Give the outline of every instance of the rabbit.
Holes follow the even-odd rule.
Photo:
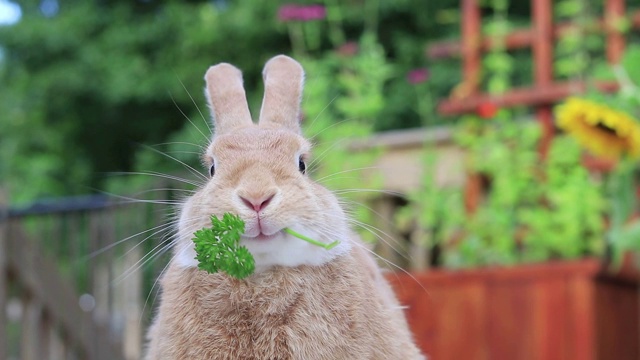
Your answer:
[[[349,227],[347,219],[336,197],[328,190],[311,180],[305,172],[311,144],[300,134],[300,106],[304,77],[303,67],[290,57],[279,55],[268,61],[263,70],[265,92],[257,124],[252,121],[245,96],[241,71],[229,64],[222,63],[209,68],[205,76],[207,97],[213,116],[214,136],[204,155],[211,176],[207,183],[184,202],[179,216],[178,235],[173,258],[161,278],[160,305],[147,335],[146,360],[171,359],[425,359],[412,338],[401,307],[373,257],[365,245]],[[210,215],[222,216],[226,211],[239,215],[246,223],[245,232],[240,241],[254,255],[256,271],[242,281],[221,273],[211,274],[197,268],[192,238],[195,231],[210,225]],[[325,243],[340,240],[339,245],[329,250],[308,243],[283,232],[286,227]]]

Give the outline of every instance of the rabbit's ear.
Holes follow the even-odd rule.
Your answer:
[[[245,126],[252,124],[251,115],[248,106],[245,93],[241,71],[232,65],[225,63],[221,63],[209,68],[205,75],[207,99],[211,108],[215,133],[220,134],[228,131],[233,128]]]
[[[266,64],[263,71],[263,78],[265,85],[265,91],[259,119],[261,125],[269,123],[277,124],[288,128],[298,132],[300,131],[300,106],[304,80],[304,72],[302,66],[296,61],[289,57],[282,55],[271,58]]]

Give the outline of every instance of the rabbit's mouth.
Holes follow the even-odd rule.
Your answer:
[[[270,235],[267,235],[261,232],[258,235],[254,236],[244,236],[242,237],[248,240],[263,241],[267,241],[272,240],[279,237],[283,235],[282,231],[279,231],[275,233]]]

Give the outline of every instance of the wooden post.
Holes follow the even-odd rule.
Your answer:
[[[123,349],[125,357],[130,360],[139,359],[142,357],[143,338],[142,337],[143,331],[142,326],[142,306],[143,298],[142,296],[143,268],[139,267],[143,254],[141,246],[130,246],[125,256],[123,269],[128,270],[138,268],[127,276],[123,281],[123,303],[124,327],[122,336],[123,340]]]
[[[391,220],[395,211],[395,205],[387,198],[381,198],[375,200],[372,205],[374,211],[381,220],[377,225],[378,231],[381,238],[376,244],[376,252],[389,263],[381,264],[394,271],[398,267],[403,267],[407,264],[404,264],[402,255],[405,253],[405,246],[398,241],[400,238],[395,230],[391,225]]]
[[[618,28],[620,21],[623,20],[625,12],[625,0],[607,0],[605,3],[605,30],[607,34],[606,49],[607,60],[611,64],[617,64],[621,61],[625,46],[624,34]]]
[[[477,0],[462,0],[462,49],[464,89],[460,96],[472,95],[478,92],[478,87],[480,82],[481,60],[481,54],[480,50],[481,40],[481,15]]]
[[[113,309],[112,297],[113,289],[113,277],[112,270],[114,259],[114,249],[109,249],[96,256],[92,263],[92,294],[95,300],[95,307],[93,311],[93,319],[99,324],[107,327],[113,329],[111,316]],[[111,208],[106,210],[101,214],[93,214],[92,216],[95,220],[91,233],[92,242],[96,247],[94,251],[101,250],[112,244],[115,237],[114,232],[116,212]]]
[[[41,329],[40,322],[43,308],[41,303],[31,295],[27,294],[23,300],[23,316],[21,326],[21,348],[20,352],[22,360],[36,360],[43,359],[42,348]]]
[[[430,231],[432,229],[425,229],[418,225],[410,235],[411,245],[410,243],[409,260],[410,271],[424,271],[430,268],[430,262],[431,246],[433,242]]]
[[[65,360],[65,344],[61,336],[58,332],[54,327],[49,327],[49,352],[50,360]]]
[[[8,295],[7,290],[8,283],[7,274],[6,252],[7,250],[6,242],[8,241],[8,203],[2,191],[0,191],[0,359],[8,359],[7,338],[7,320],[6,316],[7,300]]]
[[[144,345],[142,323],[142,306],[144,299],[142,294],[144,265],[143,260],[145,244],[142,242],[153,241],[153,237],[147,237],[152,234],[145,234],[142,240],[130,242],[124,246],[126,250],[124,257],[123,266],[124,271],[130,271],[129,275],[122,280],[122,299],[123,303],[122,312],[124,316],[124,326],[122,336],[123,345],[123,350],[125,358],[131,360],[142,358],[142,349]],[[132,216],[129,229],[132,234],[139,233],[144,230],[153,225],[149,224],[150,215],[153,211],[153,204],[140,204],[137,206],[130,207],[129,211],[138,212],[143,216]]]
[[[40,309],[38,316],[37,330],[39,334],[38,336],[40,340],[39,347],[40,351],[39,352],[40,359],[51,359],[52,357],[51,353],[52,343],[52,330],[54,326],[50,317],[44,309]]]
[[[534,84],[539,90],[537,91],[543,91],[553,83],[553,18],[552,5],[550,0],[536,0],[532,2],[532,11],[534,32],[533,53],[535,67],[534,68]],[[540,144],[540,154],[544,158],[550,146],[554,132],[553,117],[550,105],[543,105],[536,110],[536,114],[542,128],[542,138]]]

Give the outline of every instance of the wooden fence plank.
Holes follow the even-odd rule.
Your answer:
[[[437,336],[433,339],[437,341],[433,349],[432,358],[437,359],[466,359],[489,360],[493,359],[487,347],[488,339],[486,329],[489,314],[486,310],[489,300],[486,288],[482,283],[475,284],[469,283],[459,286],[451,286],[435,287],[428,290],[433,304],[432,310],[439,309],[433,326]]]
[[[50,318],[44,308],[39,311],[38,318],[37,330],[39,334],[40,344],[38,345],[40,350],[39,355],[39,359],[51,359],[52,333],[53,324]]]
[[[51,315],[53,320],[66,330],[69,340],[78,347],[85,349],[89,358],[93,360],[102,357],[107,357],[111,359],[123,359],[112,347],[101,343],[106,337],[104,331],[94,325],[89,315],[83,312],[78,305],[78,300],[72,287],[57,276],[57,268],[46,258],[39,251],[24,234],[18,223],[10,225],[10,234],[6,243],[8,251],[12,256],[7,260],[11,272],[20,283],[27,289],[33,298],[38,299]],[[99,341],[102,347],[98,356],[95,341]]]
[[[373,210],[380,220],[379,224],[377,226],[381,241],[377,241],[375,250],[382,258],[386,259],[389,263],[395,266],[390,265],[388,266],[393,269],[396,266],[405,267],[406,265],[406,246],[395,239],[401,239],[401,237],[396,234],[396,231],[391,222],[395,211],[395,205],[390,201],[386,201],[383,199],[379,199],[372,204]]]
[[[49,346],[49,350],[50,360],[65,360],[65,345],[61,336],[58,332],[54,325],[49,328],[49,337],[50,341]]]
[[[606,53],[607,59],[610,64],[617,64],[621,61],[625,46],[625,36],[619,28],[625,16],[625,0],[605,0],[605,30],[607,34],[606,49]]]
[[[532,6],[533,25],[534,37],[532,46],[534,65],[534,83],[537,88],[543,88],[553,84],[553,48],[554,44],[553,37],[553,13],[551,0],[536,0],[531,2]],[[536,116],[543,132],[539,145],[540,153],[544,159],[551,143],[554,133],[554,127],[552,110],[550,104],[540,104],[536,109]]]
[[[123,267],[126,271],[130,269],[134,269],[122,282],[123,314],[124,318],[123,341],[124,354],[127,359],[132,360],[140,359],[142,356],[143,333],[142,324],[142,308],[143,299],[142,294],[143,280],[142,276],[143,272],[142,265],[139,261],[143,258],[142,246],[132,246],[125,255]]]
[[[426,50],[426,57],[433,59],[442,59],[459,56],[462,52],[462,44],[458,41],[446,40],[448,41],[436,42],[432,43]],[[535,34],[533,29],[527,28],[525,29],[516,29],[506,36],[505,40],[505,44],[508,50],[515,50],[528,48],[532,45]],[[588,32],[599,32],[606,31],[608,25],[605,20],[600,20],[594,28],[582,28],[578,25],[566,22],[555,25],[553,29],[553,39],[557,40],[569,33],[573,33],[577,30]],[[497,44],[494,38],[486,37],[480,40],[480,48],[481,52],[486,53]],[[640,11],[636,11],[628,15],[632,29],[640,29]]]
[[[6,245],[8,232],[8,213],[7,202],[3,192],[0,190],[0,359],[8,359],[7,338],[7,319],[6,314],[8,295],[7,291],[8,289],[6,257],[7,251]]]
[[[597,343],[599,359],[640,359],[640,279],[635,281],[612,281],[611,276],[604,276],[599,278],[595,292],[596,294],[597,319],[595,319],[597,326],[597,337],[602,340]],[[620,309],[628,309],[624,312],[618,311]]]
[[[555,103],[559,100],[572,95],[583,93],[587,90],[588,84],[581,81],[568,81],[564,82],[558,82],[542,87],[535,87],[515,88],[502,95],[494,95],[480,94],[466,98],[463,101],[459,99],[447,99],[438,104],[438,112],[444,115],[454,115],[471,112],[475,111],[480,104],[491,102],[497,106],[506,108],[517,106],[536,106]],[[596,82],[595,85],[599,90],[607,92],[613,92],[617,91],[619,87],[616,82]]]
[[[568,342],[568,346],[566,350],[566,359],[594,360],[598,358],[595,344],[597,343],[596,332],[596,301],[595,292],[596,286],[593,280],[585,277],[577,276],[573,276],[569,279],[568,290],[569,302],[573,305],[568,308],[571,321],[567,324],[568,328],[568,333],[572,335],[572,339]]]
[[[462,0],[462,43],[463,65],[463,78],[467,87],[465,92],[470,95],[476,93],[480,84],[481,60],[480,44],[482,39],[481,22],[481,14],[479,5],[477,0]]]
[[[559,276],[554,279],[547,279],[544,281],[537,281],[533,283],[532,294],[532,299],[533,310],[532,314],[533,344],[532,359],[559,360],[587,360],[576,357],[565,357],[565,350],[573,340],[573,336],[569,333],[567,323],[571,322],[572,318],[568,316],[571,305],[569,302],[567,287],[569,286],[569,282],[566,276]],[[557,320],[564,316],[567,316],[568,321],[564,324],[558,324]],[[587,348],[592,344],[581,344]]]
[[[533,341],[533,318],[532,289],[526,282],[514,283],[507,283],[501,282],[490,285],[488,299],[487,317],[492,319],[488,324],[490,359],[495,360],[509,360],[513,359],[524,360],[534,359],[535,345]]]
[[[20,355],[22,360],[38,360],[43,359],[41,335],[40,331],[40,322],[41,314],[43,309],[41,304],[32,296],[27,293],[22,302],[23,316],[21,323],[21,338]]]

